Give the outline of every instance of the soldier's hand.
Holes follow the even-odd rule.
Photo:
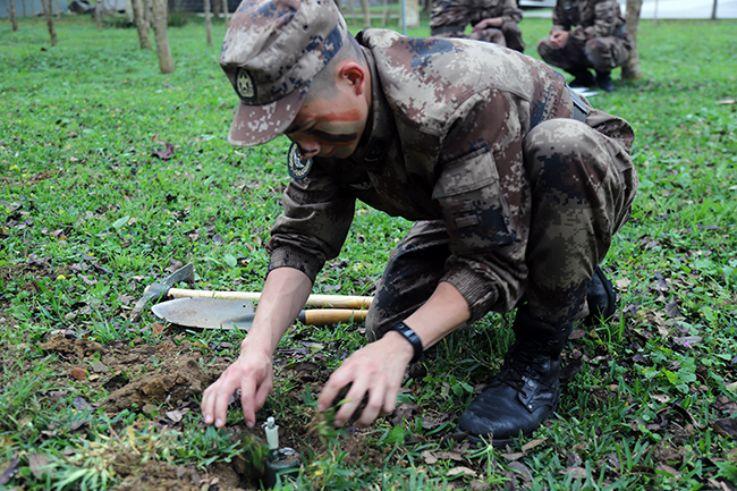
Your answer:
[[[371,424],[381,412],[388,415],[394,411],[398,392],[408,366],[413,356],[413,348],[402,336],[395,332],[390,332],[382,338],[353,353],[331,376],[322,391],[318,399],[318,411],[324,411],[330,407],[343,387],[352,384],[342,404],[335,417],[335,426],[342,426],[348,421],[368,392],[368,401],[357,423],[363,426]]]
[[[476,32],[481,31],[488,28],[497,27],[501,27],[503,23],[503,19],[500,17],[495,17],[493,18],[487,18],[482,20],[473,26],[473,30]]]
[[[224,426],[226,421],[228,404],[236,391],[240,389],[240,396],[243,413],[246,422],[249,427],[254,427],[256,419],[255,414],[264,404],[267,397],[273,386],[273,376],[272,357],[267,353],[261,350],[244,348],[237,360],[227,368],[215,382],[204,391],[201,407],[202,413],[206,424],[214,424],[219,428]]]

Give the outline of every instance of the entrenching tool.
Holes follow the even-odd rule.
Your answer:
[[[163,280],[155,282],[145,288],[143,295],[136,304],[133,310],[133,315],[139,315],[149,300],[166,296],[172,298],[205,298],[229,300],[238,300],[256,302],[260,299],[261,292],[217,291],[176,288],[172,286],[181,281],[186,281],[191,285],[194,280],[194,268],[192,264],[187,264]],[[373,300],[371,296],[357,296],[314,294],[308,297],[306,306],[327,308],[364,310],[369,308]]]
[[[188,263],[161,281],[152,283],[145,288],[142,297],[136,303],[131,313],[131,320],[135,320],[139,317],[149,300],[161,298],[166,295],[169,290],[176,284],[182,281],[186,281],[190,285],[194,285],[194,267],[192,263]]]
[[[260,299],[261,292],[243,292],[202,290],[175,288],[175,284],[183,280],[190,284],[194,283],[194,268],[192,264],[187,264],[164,279],[147,286],[142,297],[138,300],[131,314],[131,319],[136,320],[149,300],[170,297],[175,299],[155,305],[152,309],[157,317],[179,325],[212,329],[248,329],[253,321],[254,311],[252,304]],[[306,305],[312,307],[325,307],[321,309],[310,309],[300,312],[298,320],[305,324],[316,325],[331,324],[353,320],[364,321],[374,297],[314,294],[308,297]]]
[[[234,329],[248,330],[251,326],[255,315],[253,306],[250,301],[223,299],[217,298],[179,298],[154,305],[151,310],[157,317],[171,323],[183,326],[210,329],[221,329],[225,330]],[[304,324],[315,325],[333,324],[352,320],[361,321],[366,320],[367,310],[337,309],[310,309],[299,312],[298,320]]]

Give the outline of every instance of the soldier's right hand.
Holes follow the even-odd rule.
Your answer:
[[[239,389],[243,413],[246,423],[250,427],[254,427],[256,420],[255,414],[264,404],[267,397],[273,386],[273,375],[272,356],[263,350],[244,346],[238,359],[227,368],[215,382],[204,391],[201,407],[202,413],[206,424],[214,424],[219,428],[224,427],[227,417],[227,409],[231,398]]]

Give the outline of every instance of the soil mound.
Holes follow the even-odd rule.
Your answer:
[[[187,401],[194,396],[200,394],[204,388],[207,378],[205,374],[199,366],[196,357],[191,355],[184,355],[176,358],[164,360],[162,364],[153,371],[145,372],[141,374],[122,387],[112,392],[105,403],[105,407],[114,411],[130,408],[135,405],[140,408],[147,404],[167,403],[174,406]]]

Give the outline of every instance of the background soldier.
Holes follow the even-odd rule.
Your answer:
[[[516,341],[507,354],[503,369],[460,417],[460,429],[472,435],[492,434],[495,445],[535,429],[554,411],[560,396],[560,353],[576,319],[612,315],[615,305],[614,291],[597,266],[606,254],[612,237],[626,219],[637,182],[628,152],[633,138],[632,128],[623,120],[595,110],[568,90],[562,77],[542,62],[492,44],[440,38],[409,39],[391,31],[371,29],[352,39],[334,3],[315,0],[245,0],[233,16],[223,46],[220,63],[241,99],[228,138],[236,145],[257,145],[284,133],[294,142],[287,161],[292,179],[283,195],[283,212],[272,230],[270,267],[252,327],[241,346],[241,355],[205,392],[201,407],[206,423],[223,427],[229,398],[239,389],[245,420],[251,427],[272,386],[272,357],[278,341],[304,305],[315,278],[327,259],[336,258],[348,233],[357,199],[385,212],[415,221],[415,225],[392,253],[366,320],[369,344],[350,355],[331,376],[318,398],[318,409],[326,410],[343,387],[351,386],[334,422],[344,424],[366,395],[367,404],[358,422],[367,426],[382,412],[392,413],[408,365],[450,332],[491,312],[516,309]]]
[[[461,38],[466,37],[465,32],[467,25],[472,24],[473,32],[468,36],[472,39],[494,43],[522,52],[524,51],[524,45],[518,23],[522,20],[522,11],[517,6],[516,0],[434,0],[431,15],[430,27],[432,36],[457,37]]]
[[[590,87],[597,85],[608,93],[614,89],[611,79],[611,70],[625,63],[629,57],[631,46],[624,19],[621,14],[618,0],[557,0],[553,15],[553,27],[549,37],[538,44],[538,53],[547,63],[562,68],[574,76],[571,86]],[[596,72],[596,78],[590,73],[592,67]]]

